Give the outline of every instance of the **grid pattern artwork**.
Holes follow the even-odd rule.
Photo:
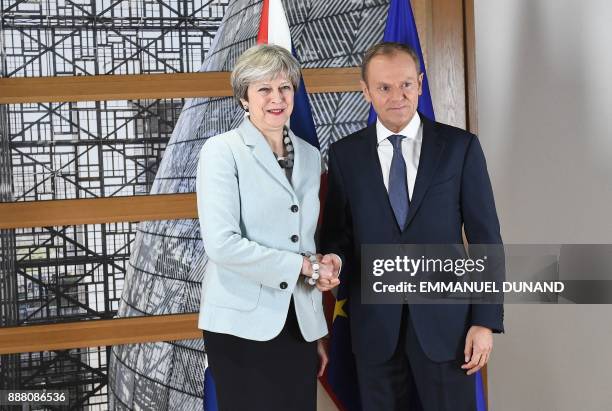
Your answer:
[[[14,201],[29,201],[138,195],[148,194],[158,167],[183,104],[181,99],[155,100],[12,104],[7,107],[10,144],[12,159]]]
[[[5,77],[75,76],[194,72],[201,68],[230,0],[0,0],[0,76]],[[149,193],[167,145],[184,103],[183,99],[50,103],[46,102],[0,105],[0,201],[31,201],[140,195]],[[137,229],[136,223],[110,223],[72,226],[1,230],[0,291],[3,326],[108,318],[117,313]],[[71,409],[108,409],[107,376],[110,347],[91,349],[30,353],[0,357],[0,388],[66,387],[70,392]]]

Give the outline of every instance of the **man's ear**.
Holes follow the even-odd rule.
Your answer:
[[[363,95],[365,100],[369,103],[371,103],[371,98],[366,82],[362,80],[360,80],[360,83],[362,90]]]
[[[419,96],[422,95],[423,89],[423,84],[424,74],[423,72],[419,74],[418,79],[418,94]]]

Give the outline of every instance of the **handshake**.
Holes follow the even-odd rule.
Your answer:
[[[301,274],[307,277],[309,283],[316,286],[321,292],[328,291],[339,285],[340,282],[339,275],[341,264],[340,258],[334,254],[327,254],[325,255],[317,254],[310,257],[303,256],[303,260]],[[318,279],[313,274],[317,271],[313,269],[313,264],[318,264]],[[315,260],[316,257],[316,263],[310,259]]]

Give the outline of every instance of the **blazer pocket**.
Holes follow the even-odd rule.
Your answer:
[[[258,305],[261,293],[261,289],[262,285],[251,281],[238,274],[228,271],[218,273],[217,281],[209,284],[210,288],[207,293],[210,303],[216,306],[234,309],[244,311],[250,311],[255,309]]]

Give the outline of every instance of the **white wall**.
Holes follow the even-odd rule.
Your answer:
[[[475,0],[476,41],[479,134],[487,157],[505,243],[612,243],[612,1],[604,0]],[[564,306],[508,305],[506,309],[507,334],[496,338],[493,358],[489,367],[490,403],[493,411],[542,410],[569,411],[612,410],[612,306]]]

